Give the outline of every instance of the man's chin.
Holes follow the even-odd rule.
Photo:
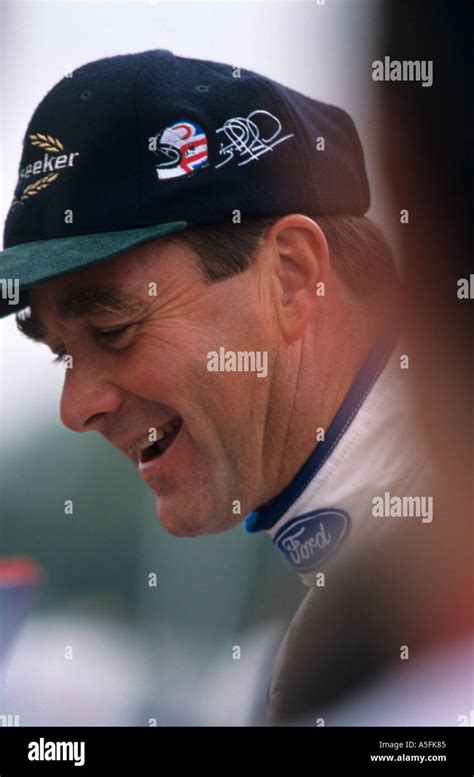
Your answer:
[[[158,520],[164,529],[169,533],[178,537],[193,537],[224,532],[230,529],[242,520],[241,516],[232,515],[231,511],[216,510],[201,504],[200,508],[190,509],[190,502],[170,497],[163,497],[155,494],[155,507]]]

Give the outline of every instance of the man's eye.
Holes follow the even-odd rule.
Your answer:
[[[97,334],[101,339],[112,340],[119,338],[123,334],[130,328],[131,324],[127,324],[110,330],[99,330]]]
[[[124,344],[128,343],[129,338],[128,336],[133,332],[137,325],[135,321],[109,330],[97,329],[95,335],[99,342],[109,345],[120,345],[123,337]]]
[[[121,336],[125,335],[135,324],[129,323],[113,329],[105,330],[96,329],[95,335],[101,342],[114,343],[120,340]],[[54,364],[60,364],[64,362],[68,354],[65,352],[58,352],[52,360]]]

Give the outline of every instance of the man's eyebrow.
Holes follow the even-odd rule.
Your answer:
[[[83,318],[100,315],[115,315],[125,317],[133,317],[143,313],[147,307],[147,301],[130,292],[111,290],[86,289],[84,290],[68,292],[65,296],[61,297],[56,304],[57,313],[62,318],[68,319]],[[27,337],[38,342],[43,342],[47,335],[47,330],[39,318],[28,310],[16,315],[16,323],[19,330]]]
[[[103,314],[123,316],[134,316],[144,311],[147,306],[147,301],[130,292],[114,290],[86,289],[77,291],[70,291],[56,302],[56,309],[59,316],[66,319],[83,318]]]

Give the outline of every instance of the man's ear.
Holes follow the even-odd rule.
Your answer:
[[[315,314],[318,303],[323,299],[329,264],[329,252],[325,237],[319,226],[308,217],[295,214],[284,217],[274,224],[267,234],[273,257],[274,291],[274,303],[281,329],[286,341],[290,343],[301,338],[309,322]]]

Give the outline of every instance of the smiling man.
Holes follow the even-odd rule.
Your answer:
[[[342,546],[351,552],[379,534],[384,521],[371,515],[371,500],[388,492],[423,496],[423,454],[416,444],[406,446],[411,427],[394,312],[398,283],[390,251],[380,231],[364,216],[370,202],[361,146],[352,121],[344,111],[309,98],[259,75],[223,64],[188,59],[160,50],[103,59],[84,66],[52,88],[34,113],[25,137],[21,172],[6,225],[1,275],[19,285],[19,299],[2,299],[2,316],[17,310],[18,327],[28,336],[47,344],[66,367],[60,419],[75,432],[97,431],[131,460],[155,495],[158,519],[172,535],[193,536],[225,531],[244,520],[248,532],[267,530],[286,559],[311,587],[322,564]],[[45,154],[58,157],[53,171],[45,173]],[[217,367],[210,368],[210,354],[223,355]]]
[[[132,460],[156,496],[158,515],[165,528],[174,534],[187,536],[227,530],[247,513],[280,493],[314,448],[316,427],[327,428],[377,334],[375,317],[362,310],[330,268],[326,241],[320,228],[306,216],[292,215],[278,219],[268,230],[252,266],[224,280],[207,283],[196,252],[181,238],[165,238],[129,251],[102,264],[37,286],[30,291],[31,314],[17,318],[22,331],[48,344],[59,360],[68,357],[61,407],[62,422],[75,432],[97,431]],[[255,372],[212,372],[207,369],[207,354],[223,342],[227,349],[267,352],[270,369],[266,380],[257,380]],[[325,283],[325,297],[316,296],[317,282]],[[241,511],[232,512],[235,499],[241,502]]]

